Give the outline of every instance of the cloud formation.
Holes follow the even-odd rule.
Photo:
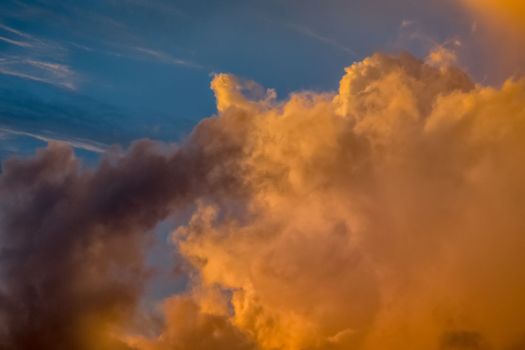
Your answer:
[[[146,350],[191,349],[331,350],[344,349],[521,349],[525,340],[523,317],[525,309],[524,235],[525,221],[521,212],[525,202],[525,81],[508,81],[499,89],[474,85],[466,74],[448,65],[432,66],[405,54],[397,57],[376,54],[347,68],[336,93],[299,92],[280,102],[273,91],[224,73],[216,76],[212,83],[219,114],[201,122],[183,144],[169,151],[150,141],[138,142],[125,156],[111,155],[95,170],[82,169],[67,146],[55,143],[32,159],[7,161],[0,179],[2,213],[0,315],[0,342],[5,349],[131,349]],[[190,282],[186,292],[170,297],[161,305],[165,321],[130,324],[148,274],[142,261],[151,230],[158,221],[182,209],[192,211],[191,219],[172,233],[172,242],[186,263]],[[154,329],[156,336],[136,330]]]
[[[64,56],[67,52],[65,48],[58,44],[50,41],[46,41],[22,31],[4,24],[0,23],[0,42],[8,44],[18,49],[14,51],[15,54],[4,53],[0,53],[0,74],[52,85],[71,90],[76,90],[79,79],[79,75],[64,62]]]
[[[188,195],[204,192],[206,183],[210,185],[222,179],[201,179],[197,173],[210,170],[198,155],[185,156],[190,150],[167,155],[160,152],[158,145],[145,141],[136,144],[125,157],[118,159],[107,158],[95,171],[83,169],[73,155],[71,147],[62,143],[53,143],[30,160],[10,159],[4,163],[0,180],[2,240],[0,275],[3,284],[0,290],[0,344],[3,349],[120,349],[110,336],[118,323],[131,315],[146,276],[142,256],[149,240],[144,233],[164,217]],[[220,188],[227,188],[226,183],[221,183]],[[194,178],[198,187],[192,187]]]

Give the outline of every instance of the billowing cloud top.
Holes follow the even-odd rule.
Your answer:
[[[1,177],[2,233],[0,308],[0,343],[4,349],[134,349],[139,350],[236,349],[286,350],[387,349],[521,349],[525,341],[525,255],[525,219],[521,213],[525,203],[525,81],[508,81],[499,89],[475,86],[466,74],[452,67],[428,65],[406,54],[398,57],[376,54],[347,68],[337,93],[299,92],[280,102],[274,92],[227,74],[216,75],[212,83],[219,114],[201,122],[183,144],[169,151],[149,141],[138,142],[125,156],[110,155],[97,170],[84,170],[66,145],[53,144],[31,159],[6,161]],[[182,209],[192,211],[191,219],[172,233],[172,242],[186,262],[190,284],[187,290],[163,302],[164,319],[161,324],[132,319],[147,276],[143,260],[149,230],[160,220]],[[154,329],[154,336],[136,329]]]

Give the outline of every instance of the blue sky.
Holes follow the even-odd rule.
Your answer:
[[[51,139],[68,140],[88,159],[112,144],[128,145],[134,139],[145,137],[169,141],[180,139],[202,118],[214,113],[214,99],[209,87],[211,76],[218,72],[228,72],[257,81],[265,86],[275,88],[281,99],[294,90],[335,90],[345,67],[376,51],[396,51],[407,50],[421,57],[435,44],[469,32],[471,24],[460,9],[446,2],[406,0],[394,4],[379,0],[297,0],[279,1],[231,0],[215,1],[193,0],[125,0],[62,1],[40,0],[0,0],[0,157],[31,153]]]

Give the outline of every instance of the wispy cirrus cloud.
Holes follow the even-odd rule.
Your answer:
[[[7,33],[16,35],[17,37],[22,38],[27,40],[31,43],[37,43],[42,45],[46,45],[44,41],[34,36],[29,34],[26,32],[19,30],[7,25],[0,23],[0,29]]]
[[[28,33],[7,25],[0,23],[0,41],[22,48],[29,49],[35,53],[42,55],[53,56],[57,57],[63,55],[66,50],[63,46],[55,42],[41,39]]]
[[[144,46],[122,45],[109,42],[104,44],[107,48],[97,48],[80,43],[74,42],[70,42],[69,44],[72,48],[88,52],[94,52],[106,55],[113,56],[125,59],[148,61],[152,62],[185,67],[190,68],[202,69],[204,66],[196,62],[178,57],[175,56],[165,51],[157,49],[149,48]]]
[[[51,133],[36,133],[20,130],[2,127],[0,127],[0,138],[4,138],[9,135],[29,137],[46,143],[59,141],[60,142],[65,143],[76,149],[80,149],[96,153],[104,153],[109,147],[108,145],[95,141],[78,138],[65,137]]]
[[[76,90],[78,86],[78,82],[79,78],[77,73],[67,65],[60,63],[53,62],[17,56],[0,57],[0,74],[7,75],[19,78],[43,83],[71,90]]]
[[[133,47],[132,49],[142,55],[152,59],[161,63],[163,63],[184,66],[194,68],[203,68],[203,66],[197,63],[190,61],[178,58],[173,56],[168,53],[158,50],[142,47]]]
[[[51,85],[67,89],[73,90],[77,89],[78,75],[70,66],[65,63],[64,57],[67,52],[66,48],[59,44],[51,41],[41,39],[28,33],[7,25],[0,23],[0,41],[12,46],[12,48],[5,53],[0,53],[0,74]]]
[[[303,36],[307,37],[316,41],[320,43],[331,47],[355,57],[359,57],[356,51],[334,38],[319,32],[309,27],[295,23],[291,21],[283,20],[279,20],[271,18],[264,16],[259,17],[268,22],[277,24]]]
[[[22,41],[9,38],[8,37],[0,36],[0,41],[5,42],[5,43],[20,47],[29,48],[34,46],[29,42]]]
[[[16,2],[15,13],[0,16],[4,18],[0,23],[0,41],[10,46],[5,54],[0,53],[0,57],[5,59],[0,65],[0,74],[52,85],[71,90],[79,90],[80,75],[75,69],[74,61],[69,60],[69,55],[85,52],[96,55],[116,57],[120,59],[192,69],[203,69],[203,66],[184,55],[178,55],[183,51],[189,51],[180,47],[160,48],[151,46],[142,33],[128,23],[125,16],[120,16],[116,13],[96,10],[84,5],[72,3],[58,4],[44,0],[35,4],[28,5]],[[69,29],[69,34],[66,40],[57,39],[60,35],[41,37],[12,25],[8,18],[36,17],[36,13],[40,17],[45,15],[52,33],[58,26]],[[155,13],[163,13],[167,16],[187,16],[171,3],[160,1],[129,0],[129,4],[138,10]],[[105,39],[100,39],[103,34]]]
[[[333,47],[339,50],[349,54],[356,57],[358,56],[354,50],[347,46],[341,43],[335,39],[324,35],[317,32],[308,27],[289,22],[284,23],[284,25],[289,28],[298,33],[316,40],[320,42]]]

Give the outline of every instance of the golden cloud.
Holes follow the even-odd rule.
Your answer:
[[[281,103],[269,98],[248,99],[239,92],[251,87],[229,75],[218,75],[212,83],[220,114],[200,124],[193,136],[205,135],[214,147],[240,149],[228,162],[246,188],[246,195],[233,204],[221,201],[202,201],[189,224],[173,233],[173,241],[199,274],[189,295],[209,311],[209,295],[222,291],[219,311],[213,313],[254,341],[255,348],[267,350],[332,349],[513,349],[525,340],[522,318],[525,310],[525,259],[523,255],[525,219],[521,213],[525,200],[525,82],[509,81],[500,89],[475,86],[464,73],[453,68],[429,66],[407,55],[399,57],[375,55],[348,67],[337,94],[295,93]],[[226,143],[215,143],[211,134],[228,135]]]
[[[376,54],[348,67],[337,92],[298,92],[278,101],[274,92],[227,74],[216,75],[212,83],[219,114],[201,122],[183,144],[167,153],[151,142],[138,142],[126,156],[106,159],[98,169],[83,170],[65,145],[53,145],[33,159],[8,161],[1,176],[3,241],[7,245],[0,295],[0,344],[7,349],[100,349],[136,349],[143,350],[198,349],[320,350],[521,349],[525,340],[525,234],[525,81],[507,81],[500,89],[475,85],[466,74],[448,65],[427,64],[408,55],[394,56]],[[172,233],[172,242],[188,265],[189,289],[163,302],[164,319],[154,336],[126,329],[144,284],[143,252],[148,243],[145,235],[156,222],[181,209],[192,210],[191,219]]]

